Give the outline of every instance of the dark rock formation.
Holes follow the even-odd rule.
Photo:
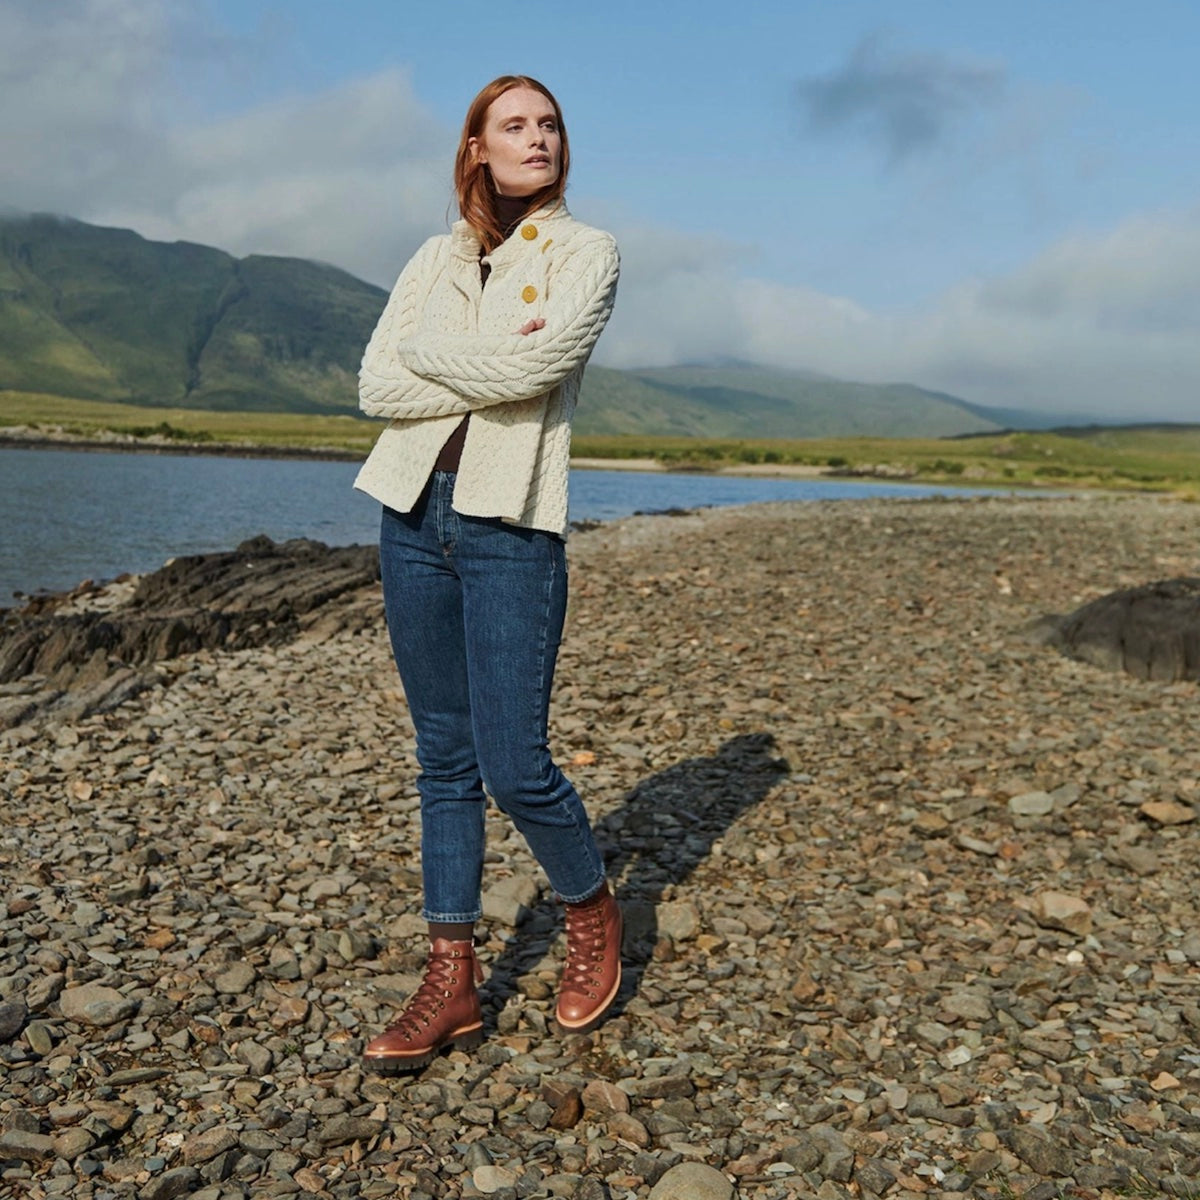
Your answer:
[[[1107,594],[1066,615],[1045,617],[1034,629],[1034,634],[1069,656],[1108,670],[1123,670],[1137,678],[1163,681],[1200,680],[1200,578],[1186,577],[1152,583]]]
[[[365,620],[365,608],[377,609],[372,588],[380,576],[375,546],[334,548],[304,538],[280,544],[262,536],[245,541],[235,551],[182,557],[137,581],[128,599],[111,608],[89,606],[86,593],[38,598],[22,609],[6,613],[0,628],[0,696],[39,696],[43,708],[47,692],[59,697],[65,689],[94,696],[86,708],[111,707],[149,682],[137,668],[207,648],[240,649],[285,642],[317,623],[323,606],[349,592],[371,587],[373,596],[360,613],[354,606],[339,606],[339,628],[350,620]],[[0,707],[10,710],[2,725],[26,719],[30,705],[11,702]]]

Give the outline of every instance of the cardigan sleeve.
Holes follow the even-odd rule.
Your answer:
[[[565,255],[540,315],[546,320],[546,327],[528,335],[457,335],[419,328],[392,344],[387,360],[372,368],[363,381],[373,408],[362,405],[365,411],[395,417],[440,415],[533,398],[545,393],[586,362],[612,311],[619,271],[619,257],[614,239],[599,231]],[[447,408],[447,396],[459,402]]]
[[[395,348],[398,341],[414,330],[420,319],[419,304],[421,293],[429,284],[442,238],[434,237],[425,242],[412,257],[396,282],[364,352],[359,371],[359,407],[366,415],[387,418],[412,418],[467,413],[471,407],[464,398],[450,389],[412,373],[395,360]]]

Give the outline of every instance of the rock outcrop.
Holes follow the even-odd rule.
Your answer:
[[[1105,669],[1124,671],[1140,679],[1171,681],[1200,679],[1200,578],[1186,577],[1166,580],[1109,593],[1064,616],[1051,616],[1035,625],[1035,633],[1071,657]]]
[[[27,719],[31,711],[68,699],[73,715],[114,706],[144,687],[153,664],[205,649],[237,650],[284,643],[321,622],[331,632],[378,618],[378,553],[375,546],[331,547],[303,538],[280,544],[260,535],[230,551],[176,558],[155,572],[111,589],[83,588],[61,595],[37,598],[21,609],[6,614],[0,632],[0,728]],[[358,590],[365,592],[360,603],[328,604]]]

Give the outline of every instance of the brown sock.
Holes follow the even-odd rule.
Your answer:
[[[439,923],[429,922],[428,927],[428,935],[431,943],[439,938],[454,941],[473,941],[474,922],[452,923]]]

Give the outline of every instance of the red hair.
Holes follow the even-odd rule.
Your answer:
[[[460,214],[474,229],[488,253],[504,240],[504,232],[496,211],[496,191],[490,172],[473,151],[470,140],[482,137],[488,110],[496,99],[513,88],[527,87],[542,94],[553,106],[561,140],[561,157],[559,174],[554,182],[528,197],[527,212],[561,200],[565,191],[570,159],[568,139],[559,104],[549,89],[533,78],[522,75],[504,75],[487,84],[472,101],[465,120],[455,162],[454,179]]]

